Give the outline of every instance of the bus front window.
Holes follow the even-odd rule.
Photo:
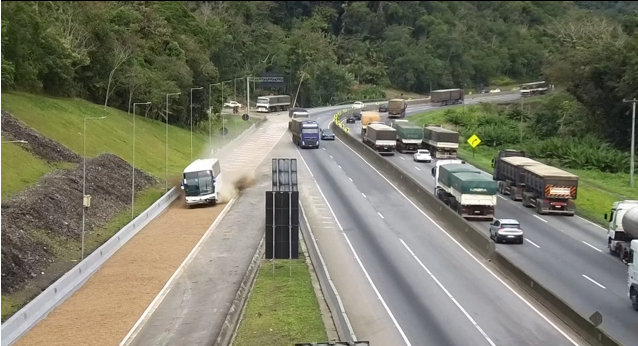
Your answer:
[[[209,194],[214,192],[214,188],[213,181],[212,177],[208,171],[201,172],[185,173],[184,176],[185,181],[184,186],[185,196],[199,196],[205,194]]]

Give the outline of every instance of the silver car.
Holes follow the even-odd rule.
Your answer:
[[[519,244],[524,244],[524,234],[519,222],[514,219],[495,219],[490,225],[489,234],[490,232],[490,238],[497,243],[506,242],[511,242]]]

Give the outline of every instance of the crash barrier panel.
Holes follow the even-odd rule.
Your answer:
[[[331,124],[333,131],[338,138],[366,160],[389,180],[400,188],[404,194],[412,198],[426,209],[435,212],[444,229],[458,236],[464,243],[469,245],[486,259],[491,261],[496,267],[542,304],[588,342],[596,345],[607,346],[622,346],[587,318],[582,316],[569,305],[513,263],[503,255],[496,251],[494,243],[481,231],[454,211],[433,195],[433,191],[428,191],[402,170],[384,158],[371,148],[367,146],[358,139],[348,134],[340,125],[344,124],[339,121]]]

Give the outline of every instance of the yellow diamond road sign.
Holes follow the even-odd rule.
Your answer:
[[[476,148],[481,142],[480,138],[475,134],[474,133],[467,141],[467,142],[472,148]]]

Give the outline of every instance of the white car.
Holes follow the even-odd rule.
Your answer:
[[[232,108],[236,107],[241,108],[241,104],[235,101],[230,101],[225,103],[224,102],[224,107],[227,108]]]
[[[426,149],[419,149],[413,156],[413,160],[416,162],[424,162],[429,163],[433,160],[432,159],[430,152]]]
[[[363,109],[364,107],[364,103],[360,101],[356,101],[355,103],[354,101],[353,108],[356,109]]]

